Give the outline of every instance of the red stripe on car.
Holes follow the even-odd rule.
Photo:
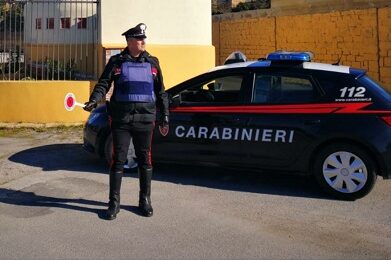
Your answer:
[[[309,104],[281,105],[248,105],[226,106],[204,106],[190,107],[192,106],[177,107],[170,109],[171,112],[186,113],[228,113],[251,114],[259,114],[263,113],[268,114],[326,114],[330,113],[351,114],[362,114],[385,113],[390,114],[391,110],[364,110],[362,109],[373,103],[370,102],[362,102],[360,103],[331,103]]]

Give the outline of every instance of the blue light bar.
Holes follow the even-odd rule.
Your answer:
[[[297,61],[308,62],[312,60],[313,56],[314,55],[310,52],[292,52],[280,51],[276,51],[278,52],[269,53],[267,57],[267,60],[276,61]]]
[[[258,61],[253,63],[247,66],[250,67],[270,67],[271,63],[272,62],[268,60],[264,60],[262,61]]]

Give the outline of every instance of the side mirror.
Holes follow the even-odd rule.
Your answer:
[[[209,91],[215,91],[215,83],[213,82],[208,84],[207,83],[207,87]]]
[[[224,65],[235,63],[241,62],[245,62],[247,61],[247,57],[240,51],[236,51],[232,53],[225,59]]]

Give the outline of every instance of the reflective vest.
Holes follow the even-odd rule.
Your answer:
[[[124,62],[121,66],[121,74],[115,85],[116,89],[115,100],[121,102],[155,102],[156,98],[154,91],[154,85],[153,76],[151,70],[151,64],[147,62],[140,63],[132,62]]]

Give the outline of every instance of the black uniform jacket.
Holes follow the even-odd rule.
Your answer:
[[[127,61],[136,62],[149,62],[153,70],[158,73],[153,75],[154,83],[154,90],[156,97],[156,103],[117,102],[115,99],[116,85],[115,83],[113,94],[111,97],[108,109],[113,122],[125,123],[134,122],[154,122],[156,119],[156,106],[160,109],[162,116],[169,115],[168,104],[168,96],[165,90],[162,73],[158,59],[145,51],[138,57],[136,58],[131,57],[127,48],[120,53],[111,57],[103,72],[90,97],[90,101],[92,100],[99,101],[103,99],[110,88],[112,82],[118,80],[120,75],[119,71],[122,63]]]

